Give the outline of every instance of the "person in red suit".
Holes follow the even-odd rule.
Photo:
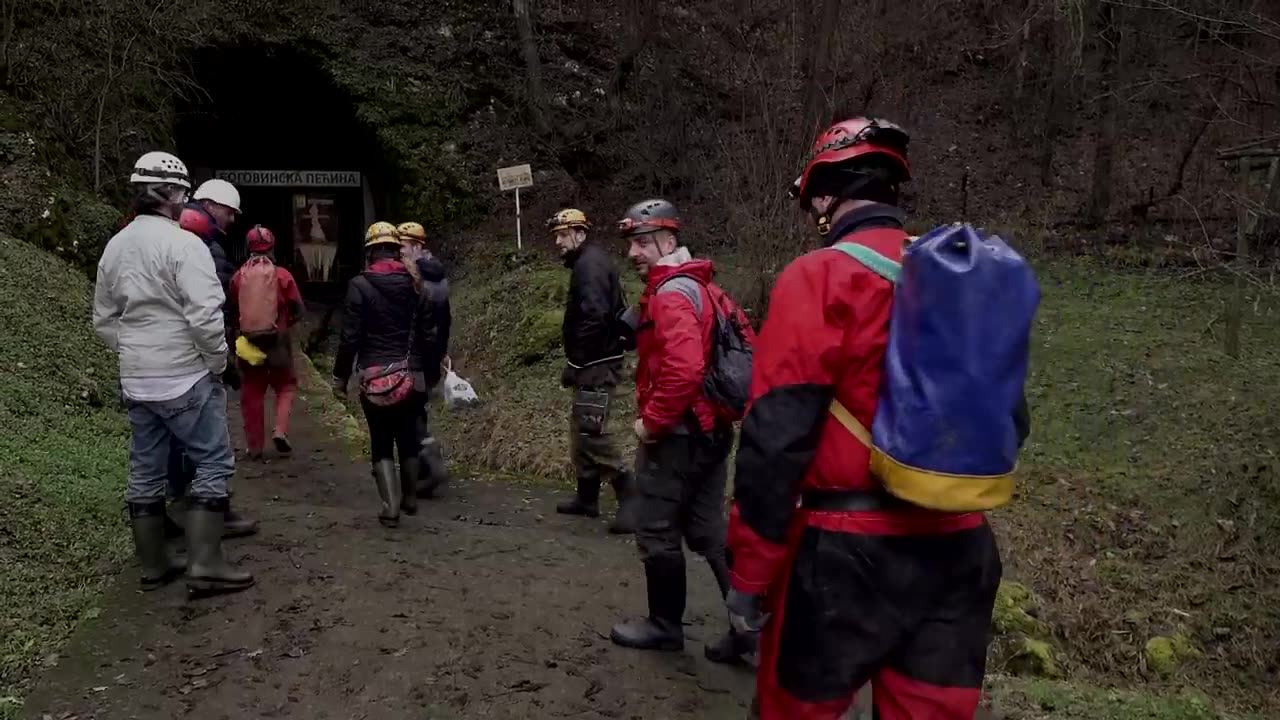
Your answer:
[[[982,512],[946,513],[913,506],[888,494],[869,471],[869,449],[829,412],[835,399],[867,428],[873,424],[889,332],[893,285],[843,252],[826,248],[796,258],[778,277],[755,349],[750,405],[741,432],[728,534],[731,587],[726,603],[736,630],[761,632],[756,709],[761,720],[836,720],[844,716],[859,689],[870,682],[879,720],[970,720],[980,699],[993,605],[1002,570],[994,535]],[[899,263],[909,238],[899,204],[899,186],[910,179],[906,131],[887,121],[860,117],[835,124],[820,135],[791,193],[815,222],[827,245],[858,242]]]
[[[296,281],[288,270],[275,264],[273,258],[275,238],[269,229],[257,225],[245,235],[250,258],[231,278],[227,301],[228,314],[238,334],[242,334],[266,354],[265,362],[255,366],[241,359],[241,406],[249,458],[262,458],[265,441],[264,416],[266,392],[273,389],[276,395],[272,440],[276,450],[282,454],[289,454],[293,448],[287,436],[291,411],[298,384],[294,363],[291,330],[301,319],[305,309]],[[247,327],[245,323],[262,325],[266,327]]]

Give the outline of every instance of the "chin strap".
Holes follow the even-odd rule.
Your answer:
[[[831,222],[829,216],[825,214],[821,214],[816,220],[817,229],[820,235],[824,236],[828,235],[831,229]]]

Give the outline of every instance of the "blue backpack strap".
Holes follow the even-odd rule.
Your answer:
[[[895,284],[899,281],[901,270],[901,264],[888,258],[866,246],[850,242],[842,242],[832,245],[831,249],[839,251],[855,259],[868,269]]]
[[[674,275],[661,283],[654,295],[666,292],[678,292],[690,300],[700,321],[703,311],[702,302],[701,283],[690,275]]]

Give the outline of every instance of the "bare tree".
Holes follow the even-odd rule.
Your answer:
[[[802,65],[803,97],[802,101],[804,128],[813,133],[824,118],[823,110],[828,105],[824,81],[827,75],[832,44],[832,36],[837,30],[837,19],[841,4],[839,0],[822,0],[817,9],[810,9],[805,60]]]
[[[659,12],[659,3],[655,0],[626,0],[623,16],[627,31],[618,58],[607,82],[606,93],[613,115],[613,121],[617,121],[621,111],[623,94],[629,81],[635,70],[637,60],[647,44],[656,18]]]
[[[16,27],[16,13],[21,0],[0,0],[0,18],[3,22],[3,29],[0,33],[0,87],[8,87],[11,81],[9,69],[11,65],[10,50]]]
[[[550,133],[550,127],[544,107],[544,93],[541,70],[541,64],[529,8],[528,0],[511,0],[526,66],[527,94],[527,102],[530,115],[536,131],[544,136]]]
[[[1123,106],[1121,100],[1119,90],[1126,60],[1125,52],[1128,35],[1123,23],[1123,8],[1111,3],[1103,3],[1098,9],[1096,17],[1098,43],[1100,50],[1099,80],[1101,89],[1102,110],[1095,138],[1093,176],[1086,212],[1086,220],[1093,225],[1101,224],[1106,218],[1111,208],[1121,136]]]

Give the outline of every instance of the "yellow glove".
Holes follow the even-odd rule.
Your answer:
[[[252,366],[257,366],[262,365],[265,361],[267,356],[263,351],[253,344],[244,336],[240,334],[237,338],[235,346],[237,356]]]

